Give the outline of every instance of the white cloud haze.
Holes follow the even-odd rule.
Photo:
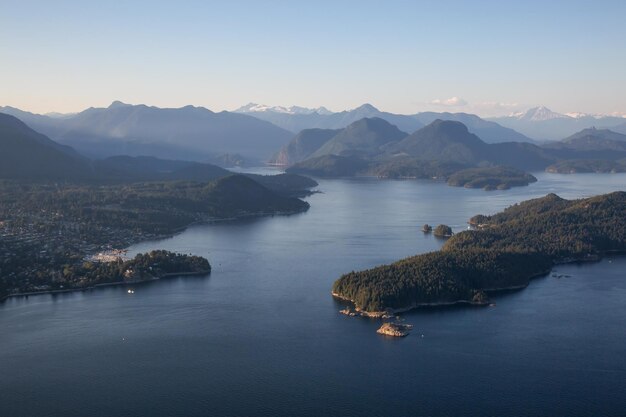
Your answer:
[[[464,106],[468,104],[467,101],[457,96],[446,99],[436,99],[431,101],[430,104],[441,106],[455,107],[460,106]]]

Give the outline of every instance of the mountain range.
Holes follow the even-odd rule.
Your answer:
[[[482,118],[474,114],[441,112],[423,112],[406,115],[384,112],[369,104],[365,104],[354,109],[338,112],[332,112],[325,108],[309,109],[302,107],[276,107],[251,103],[236,110],[237,113],[247,114],[272,123],[294,133],[311,128],[337,129],[345,127],[358,119],[376,117],[384,119],[406,132],[413,132],[437,119],[459,121],[466,125],[471,133],[478,135],[482,140],[488,143],[511,142],[538,142],[559,140],[586,128],[609,128],[617,132],[626,133],[626,119],[621,116],[595,114],[573,113],[564,114],[555,112],[544,106],[535,107],[523,112],[514,113],[508,116],[491,118]]]
[[[389,147],[385,153],[395,156],[408,156],[422,160],[430,160],[461,163],[472,166],[488,163],[498,165],[505,165],[521,169],[534,170],[546,165],[551,160],[540,147],[529,143],[519,142],[510,142],[489,144],[474,134],[462,122],[438,119]]]
[[[278,152],[271,160],[276,164],[293,165],[306,160],[331,155],[352,159],[343,161],[356,165],[353,158],[376,159],[388,159],[393,157],[406,156],[419,160],[426,160],[457,163],[471,166],[482,162],[503,164],[524,169],[537,169],[543,167],[552,159],[546,155],[543,149],[530,143],[522,142],[510,142],[489,144],[474,134],[462,122],[438,119],[409,135],[382,118],[366,118],[355,122],[343,129],[335,130],[305,129]],[[326,158],[326,161],[335,165],[341,162],[340,158]]]
[[[563,115],[541,107],[500,119],[503,124],[532,127],[546,133],[563,130],[569,131],[580,125],[587,127],[573,132],[560,142],[552,141],[541,147],[535,146],[529,138],[513,129],[471,114],[426,112],[404,115],[383,112],[368,103],[352,110],[334,113],[325,108],[308,109],[303,107],[274,107],[252,104],[243,107],[234,112],[213,112],[203,107],[161,108],[143,105],[131,105],[116,101],[106,108],[91,108],[76,114],[60,114],[38,115],[10,107],[0,109],[19,118],[34,130],[33,139],[39,132],[48,137],[46,152],[54,152],[73,158],[66,168],[98,170],[101,165],[86,158],[104,159],[117,155],[154,157],[170,160],[185,160],[205,163],[219,161],[226,165],[269,161],[279,165],[291,165],[313,158],[331,155],[347,158],[388,159],[393,156],[403,156],[422,161],[426,160],[474,165],[481,164],[502,164],[523,169],[541,169],[550,161],[577,159],[616,159],[613,151],[620,155],[625,147],[619,135],[626,126],[623,118],[610,116]],[[612,123],[614,131],[586,126],[593,121],[596,125]],[[288,131],[299,126],[310,126],[295,133]],[[333,164],[341,163],[341,159],[334,158]]]
[[[359,121],[341,130],[316,150],[308,149],[309,156],[288,168],[287,172],[326,177],[361,175],[375,175],[383,177],[448,177],[456,172],[469,168],[481,168],[480,175],[496,172],[506,172],[501,169],[488,171],[488,167],[508,167],[525,171],[543,170],[558,162],[560,167],[568,167],[574,161],[590,161],[582,165],[607,167],[613,169],[622,163],[598,163],[598,161],[616,161],[626,157],[626,136],[605,129],[586,129],[562,141],[540,146],[530,143],[521,142],[487,143],[473,133],[461,122],[439,119],[403,138],[399,132],[396,136],[380,135],[392,125],[381,119],[374,118]],[[289,161],[292,142],[281,150],[278,155]],[[386,141],[359,141],[354,138],[387,137]],[[575,163],[579,168],[582,163]],[[349,132],[359,132],[353,135]]]
[[[14,116],[0,113],[0,179],[37,180],[67,181],[79,183],[96,183],[107,184],[149,181],[188,181],[205,182],[234,175],[234,173],[223,168],[210,164],[190,161],[163,159],[147,156],[131,156],[123,155],[93,160],[79,154],[70,147],[57,144],[46,136],[35,131]],[[308,189],[317,185],[315,181],[308,178],[290,174],[267,176],[252,174],[242,174],[270,191],[286,196],[299,196],[305,194]]]
[[[324,176],[367,174],[387,177],[392,176],[447,177],[461,170],[475,169],[463,172],[463,177],[484,178],[499,173],[520,177],[520,173],[505,171],[504,166],[520,170],[550,170],[556,172],[571,172],[583,170],[607,172],[621,170],[626,156],[626,135],[606,129],[585,129],[561,141],[539,146],[526,142],[487,143],[460,121],[437,119],[409,134],[383,118],[371,117],[358,120],[341,129],[304,129],[278,151],[272,159],[272,163],[291,165],[290,172]],[[91,159],[78,153],[71,147],[59,144],[10,115],[0,114],[0,143],[1,157],[0,178],[34,178],[111,181],[137,181],[170,180],[205,181],[229,175],[229,171],[211,164],[197,162],[197,155],[209,155],[212,143],[197,143],[196,156],[185,161],[172,158],[173,152],[165,159],[148,155],[136,156],[122,149],[122,155]],[[109,128],[114,125],[120,127],[129,126],[128,131],[118,130],[118,137],[130,131],[153,132],[161,138],[186,120],[193,124],[197,119],[196,112],[204,119],[208,110],[199,108],[163,109],[127,105],[117,102],[105,109],[89,109],[73,116],[51,117],[21,112],[21,116],[36,124],[45,125],[62,137],[68,138],[67,132],[88,130],[102,136],[107,135],[109,141],[119,140]],[[312,186],[295,177],[268,181],[259,177],[258,181],[279,191],[289,187],[292,191]],[[92,141],[80,140],[86,154],[92,153],[101,141]],[[271,124],[243,115],[233,115],[266,126]],[[541,118],[549,121],[558,118],[543,111]],[[424,122],[438,113],[424,113],[420,117]],[[62,120],[64,124],[52,124],[51,120]],[[467,115],[472,120],[482,122],[475,116]],[[202,130],[213,123],[203,123]],[[189,145],[189,137],[182,141]],[[146,142],[146,150],[153,149]],[[245,148],[245,140],[240,145]]]
[[[261,105],[252,103],[231,112],[213,112],[203,107],[161,108],[143,105],[131,105],[116,101],[106,108],[90,108],[75,114],[34,114],[11,107],[0,107],[0,111],[17,117],[29,126],[60,144],[70,146],[89,158],[104,158],[117,155],[146,156],[207,162],[230,166],[234,164],[251,164],[269,161],[278,164],[292,164],[310,156],[309,151],[344,128],[359,120],[376,118],[384,120],[403,132],[412,133],[438,119],[462,122],[474,134],[486,143],[519,142],[534,143],[534,138],[556,140],[569,136],[585,128],[610,128],[616,132],[626,133],[626,120],[622,117],[556,113],[542,106],[506,117],[487,120],[467,113],[427,112],[405,115],[381,111],[368,103],[351,110],[333,112],[323,107],[309,109],[297,106],[283,107]],[[281,148],[292,139],[290,150]]]
[[[86,156],[99,158],[116,155],[142,155],[200,161],[206,161],[223,154],[239,154],[246,158],[264,161],[291,138],[293,134],[268,122],[243,114],[227,112],[215,113],[203,107],[188,106],[174,109],[152,107],[144,105],[130,105],[116,101],[106,108],[90,108],[77,114],[60,117],[52,117],[33,114],[9,107],[1,107],[0,111],[17,117],[37,131],[62,144],[71,146]]]
[[[513,114],[509,116],[494,118],[490,118],[489,120],[541,141],[547,141],[558,140],[572,135],[581,130],[592,127],[601,128],[609,128],[615,131],[626,133],[626,120],[624,117],[605,115],[569,114],[563,114],[552,111],[544,106],[532,108],[525,112]]]
[[[316,128],[325,129],[340,129],[364,118],[380,118],[394,125],[403,131],[411,133],[437,119],[458,121],[464,123],[471,131],[479,136],[488,143],[507,142],[513,141],[532,142],[530,138],[494,122],[485,120],[473,114],[461,113],[448,113],[424,112],[411,115],[396,114],[382,111],[370,104],[365,104],[354,109],[335,113],[329,112],[326,108],[322,112],[318,109],[309,109],[297,112],[282,110],[285,108],[280,108],[250,104],[237,109],[236,112],[247,114],[272,123],[292,132],[296,133],[306,129]]]

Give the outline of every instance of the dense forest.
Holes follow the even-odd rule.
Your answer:
[[[208,260],[202,257],[175,253],[162,250],[156,250],[148,253],[136,255],[133,259],[127,260],[120,258],[111,262],[99,262],[85,261],[79,264],[67,265],[63,268],[64,288],[82,288],[104,283],[139,282],[175,274],[208,274],[212,270]]]
[[[537,181],[534,176],[517,169],[508,167],[496,166],[494,167],[484,167],[470,168],[456,172],[449,176],[447,181],[448,185],[469,188],[482,188],[486,190],[505,189],[518,186],[524,186]]]
[[[626,251],[626,192],[615,193],[579,200],[565,200],[553,194],[511,206],[502,212],[492,216],[478,215],[469,221],[476,229],[455,234],[444,245],[440,251],[419,255],[386,265],[360,272],[352,272],[341,277],[334,283],[333,293],[342,298],[352,300],[357,308],[369,312],[409,308],[420,304],[461,302],[486,303],[483,291],[525,286],[532,277],[548,272],[552,265],[559,262],[594,260],[606,253]]]

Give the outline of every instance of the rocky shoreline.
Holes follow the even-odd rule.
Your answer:
[[[71,288],[55,290],[45,290],[41,291],[25,292],[10,294],[3,298],[0,298],[0,302],[12,297],[25,297],[39,295],[68,293],[90,291],[102,287],[123,286],[138,285],[156,281],[166,278],[181,276],[205,276],[210,274],[211,270],[203,270],[205,271],[190,272],[168,273],[162,274],[158,276],[153,276],[143,279],[128,280],[119,282],[115,282],[99,283],[91,286],[79,288]]]
[[[404,337],[408,336],[409,332],[414,326],[410,324],[386,322],[377,330],[377,333],[382,335],[396,337]]]
[[[393,317],[397,314],[413,310],[422,307],[431,307],[452,306],[462,304],[474,306],[489,306],[494,304],[487,298],[481,301],[465,300],[446,301],[426,303],[415,303],[409,306],[398,308],[387,308],[382,311],[365,311],[357,307],[355,301],[349,298],[343,296],[335,292],[331,292],[332,296],[338,299],[352,303],[355,306],[353,311],[348,307],[339,311],[341,313],[350,316],[358,316],[372,318],[380,318],[384,319]],[[563,259],[555,262],[552,268],[533,275],[529,276],[526,283],[520,285],[496,288],[486,288],[479,290],[486,293],[495,294],[499,292],[515,291],[524,289],[530,285],[531,280],[551,274],[556,266],[577,263],[582,263],[599,262],[607,255],[626,255],[626,251],[618,250],[612,250],[583,258],[569,259]]]
[[[398,308],[388,308],[383,311],[372,311],[374,312],[365,311],[355,306],[353,311],[348,308],[339,311],[340,313],[351,316],[359,316],[371,318],[379,318],[383,319],[390,318],[398,314],[422,307],[428,307],[451,306],[461,304],[465,304],[477,306],[486,306],[491,304],[489,300],[479,302],[468,300],[458,300],[454,301],[447,301],[427,303],[417,303],[410,306]],[[355,301],[334,292],[331,292],[332,296],[344,301],[347,301],[355,305]],[[498,289],[496,290],[489,290],[492,291],[503,291],[507,289]]]

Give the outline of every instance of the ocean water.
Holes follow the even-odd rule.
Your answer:
[[[419,231],[423,223],[451,225],[455,231],[462,231],[471,215],[494,213],[514,203],[554,192],[567,199],[626,189],[626,175],[570,175],[536,174],[540,181],[527,187],[491,192],[450,187],[433,181],[399,181],[370,179],[320,180],[319,192],[307,198],[312,207],[306,213],[192,227],[179,235],[160,241],[139,243],[130,248],[131,254],[159,248],[206,256],[214,267],[211,276],[174,278],[137,286],[132,296],[123,288],[112,287],[77,293],[11,298],[0,306],[0,416],[103,416],[447,416],[470,415],[503,416],[626,416],[626,257],[612,257],[593,264],[558,266],[558,273],[571,276],[537,278],[524,290],[495,296],[496,307],[423,308],[402,315],[415,328],[407,338],[391,339],[376,334],[379,320],[347,317],[337,313],[343,306],[329,295],[332,284],[342,273],[367,268],[438,248],[443,242]]]

